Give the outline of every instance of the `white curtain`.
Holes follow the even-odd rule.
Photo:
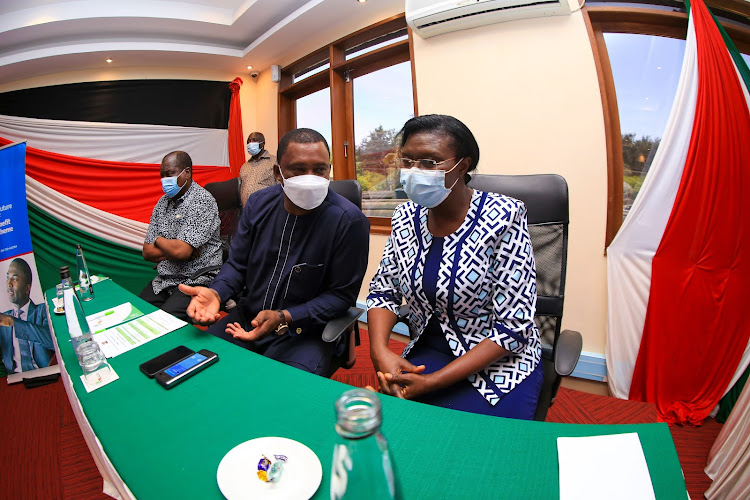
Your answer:
[[[187,151],[195,165],[228,166],[228,130],[155,125],[107,123],[38,119],[0,115],[0,137],[16,142],[27,141],[28,147],[71,156],[121,162],[146,163],[159,164],[166,153],[177,150]]]
[[[717,499],[745,499],[750,498],[750,382],[746,384],[729,417],[714,443],[709,453],[708,462],[705,472],[714,481],[704,495],[710,500]]]

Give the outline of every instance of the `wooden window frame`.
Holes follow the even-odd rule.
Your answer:
[[[331,110],[331,150],[335,180],[356,179],[353,97],[353,79],[407,61],[411,63],[414,115],[417,116],[417,105],[416,84],[413,51],[413,36],[405,21],[405,16],[401,14],[384,20],[351,34],[315,51],[282,69],[278,105],[278,132],[280,137],[296,127],[296,100],[326,88],[330,88]],[[346,51],[355,48],[366,48],[377,43],[380,37],[407,28],[408,38],[351,58],[346,61]],[[387,217],[369,217],[372,234],[389,234],[391,229],[391,219]],[[327,62],[331,65],[328,69],[295,82],[294,75]]]
[[[603,110],[606,140],[608,189],[607,204],[607,217],[605,239],[605,251],[622,225],[623,197],[623,162],[620,123],[615,87],[609,58],[603,33],[624,33],[643,34],[681,39],[685,39],[688,25],[688,17],[686,13],[655,9],[644,7],[632,7],[584,6],[582,10],[592,48],[598,76]],[[741,52],[750,54],[750,29],[731,24],[721,23]],[[709,6],[746,17],[750,17],[750,6],[743,0],[713,0],[706,2]]]

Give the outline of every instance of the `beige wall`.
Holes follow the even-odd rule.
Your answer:
[[[278,132],[278,84],[271,81],[271,74],[270,69],[260,73],[258,77],[254,78],[248,77],[243,79],[247,85],[253,87],[252,101],[242,101],[243,127],[245,127],[245,114],[254,116],[254,129],[244,128],[245,136],[256,130],[264,134],[266,141],[266,148],[275,155],[279,141]]]
[[[478,172],[512,174],[557,173],[565,177],[569,185],[571,217],[566,295],[563,327],[581,331],[584,338],[584,351],[604,353],[606,312],[606,268],[603,250],[606,215],[606,154],[601,101],[593,56],[582,16],[580,12],[570,16],[517,21],[457,32],[426,39],[415,37],[414,48],[419,114],[437,113],[450,114],[464,121],[476,135],[481,152]],[[386,237],[372,236],[367,282],[375,269]]]

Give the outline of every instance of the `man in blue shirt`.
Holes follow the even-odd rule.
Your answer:
[[[229,258],[209,288],[180,285],[180,290],[193,297],[186,311],[195,323],[213,324],[207,332],[281,362],[317,374],[327,374],[337,345],[322,341],[322,330],[328,321],[342,314],[355,302],[367,267],[369,243],[369,222],[362,212],[350,202],[328,188],[330,172],[330,150],[323,136],[312,129],[296,129],[285,135],[279,143],[275,174],[281,184],[258,191],[249,197],[232,243]],[[219,305],[232,297],[237,297],[244,288],[248,293],[228,315],[219,322]]]

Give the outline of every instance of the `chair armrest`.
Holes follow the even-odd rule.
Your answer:
[[[409,309],[408,305],[404,304],[400,306],[398,316],[398,322],[404,323],[408,325]]]
[[[193,280],[199,277],[210,273],[217,270],[221,269],[222,265],[213,265],[215,266],[210,266],[202,268],[196,271],[192,274],[190,275],[189,279]]]
[[[364,313],[363,309],[355,307],[351,307],[341,316],[329,321],[323,330],[322,337],[325,342],[334,342],[355,323],[357,322],[360,316]]]
[[[582,337],[579,332],[571,330],[563,330],[558,339],[555,351],[555,371],[561,376],[568,376],[573,372],[580,357],[582,349]]]

